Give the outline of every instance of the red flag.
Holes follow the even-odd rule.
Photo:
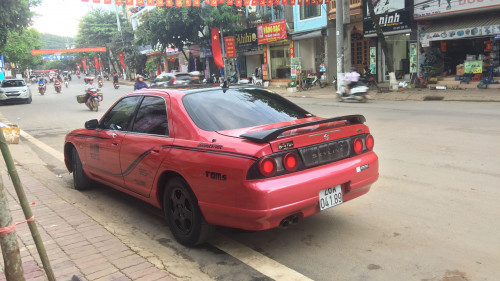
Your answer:
[[[89,2],[89,0],[80,0],[83,2]]]
[[[173,5],[173,0],[166,0],[166,6],[168,7],[172,7]]]
[[[86,64],[85,59],[82,59],[82,63],[84,71],[86,71]]]
[[[220,42],[219,32],[218,28],[212,28],[211,33],[212,48],[212,52],[215,64],[219,67],[223,67],[223,61]]]
[[[95,66],[97,71],[100,71],[100,67],[99,62],[97,57],[94,57]]]
[[[122,0],[115,0],[115,5],[122,5],[123,1],[122,3]]]
[[[325,4],[328,5],[330,4],[330,0],[325,0]]]
[[[234,1],[232,0],[227,0],[226,5],[231,6],[232,6]]]
[[[274,5],[280,5],[280,0],[274,0]]]
[[[218,4],[224,4],[225,0],[218,0]]]
[[[185,8],[186,7],[190,7],[191,5],[191,0],[185,0],[184,3]]]
[[[154,6],[155,5],[154,0],[147,0],[147,5],[150,6]]]
[[[119,60],[122,67],[122,68],[126,70],[127,68],[125,63],[124,62],[124,56],[123,52],[118,52]]]
[[[299,6],[302,5],[303,5],[303,0],[299,0],[297,1]]]
[[[126,0],[126,5],[131,6],[135,5],[133,4],[133,0]]]
[[[215,7],[216,5],[217,7],[217,0],[211,0],[210,3],[210,5]]]
[[[272,6],[273,4],[273,0],[267,0],[267,4],[268,6]]]
[[[260,0],[259,2],[259,6],[266,6],[266,0]]]
[[[200,5],[200,0],[193,0],[193,6],[195,7],[199,7]]]
[[[104,0],[104,4],[111,4],[111,0]]]
[[[310,1],[312,0],[305,0],[305,5],[310,5]]]
[[[164,6],[164,1],[162,0],[157,0],[156,3],[157,6],[160,7]]]
[[[288,5],[288,0],[282,0],[282,5]]]
[[[93,3],[100,3],[100,0],[93,0]]]
[[[136,6],[144,6],[144,0],[136,0]]]
[[[205,0],[205,4],[210,5],[211,1],[209,0]]]
[[[251,0],[244,0],[243,6],[244,5],[245,6],[249,6],[251,2]]]
[[[290,0],[290,4],[291,6],[295,6],[296,2],[296,0]]]
[[[242,0],[236,0],[235,3],[236,7],[242,7]]]
[[[317,3],[318,5],[322,5],[323,4],[323,0],[317,0]]]
[[[175,6],[178,7],[182,7],[182,0],[175,0]]]

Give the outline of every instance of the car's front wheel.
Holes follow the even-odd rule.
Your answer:
[[[214,229],[214,226],[209,224],[204,218],[201,212],[196,198],[189,186],[182,178],[173,178],[168,181],[166,187],[163,200],[163,207],[165,215],[172,233],[178,242],[186,246],[194,246],[202,244],[207,240]]]

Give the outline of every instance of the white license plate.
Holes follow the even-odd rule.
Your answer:
[[[333,187],[322,190],[319,193],[319,203],[320,209],[321,211],[335,206],[340,204],[343,203],[343,197],[341,188],[341,184]]]

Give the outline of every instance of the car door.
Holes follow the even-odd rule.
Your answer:
[[[87,161],[86,165],[90,173],[99,178],[104,182],[114,184],[123,187],[124,183],[119,158],[119,154],[122,142],[126,134],[130,127],[134,114],[134,112],[142,97],[140,96],[131,96],[124,98],[117,103],[106,114],[101,120],[93,138],[87,141],[88,148],[86,157]]]
[[[170,129],[167,111],[168,99],[161,96],[145,96],[138,109],[130,131],[123,140],[120,155],[120,161],[126,188],[133,192],[141,195],[145,197],[149,197],[160,165],[168,152],[173,141],[170,134]]]

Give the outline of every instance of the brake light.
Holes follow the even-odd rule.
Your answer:
[[[261,174],[266,177],[270,177],[274,175],[276,172],[277,168],[277,164],[274,158],[269,157],[265,157],[259,161],[258,167]]]
[[[370,134],[368,134],[365,139],[365,145],[367,149],[368,150],[372,150],[374,146],[374,139],[372,135]]]
[[[283,167],[289,172],[295,172],[298,168],[299,161],[298,156],[294,153],[290,152],[290,153],[285,154],[282,161],[283,161]]]
[[[360,138],[355,138],[353,141],[353,149],[355,153],[356,154],[358,155],[362,153],[363,149],[363,144]]]

